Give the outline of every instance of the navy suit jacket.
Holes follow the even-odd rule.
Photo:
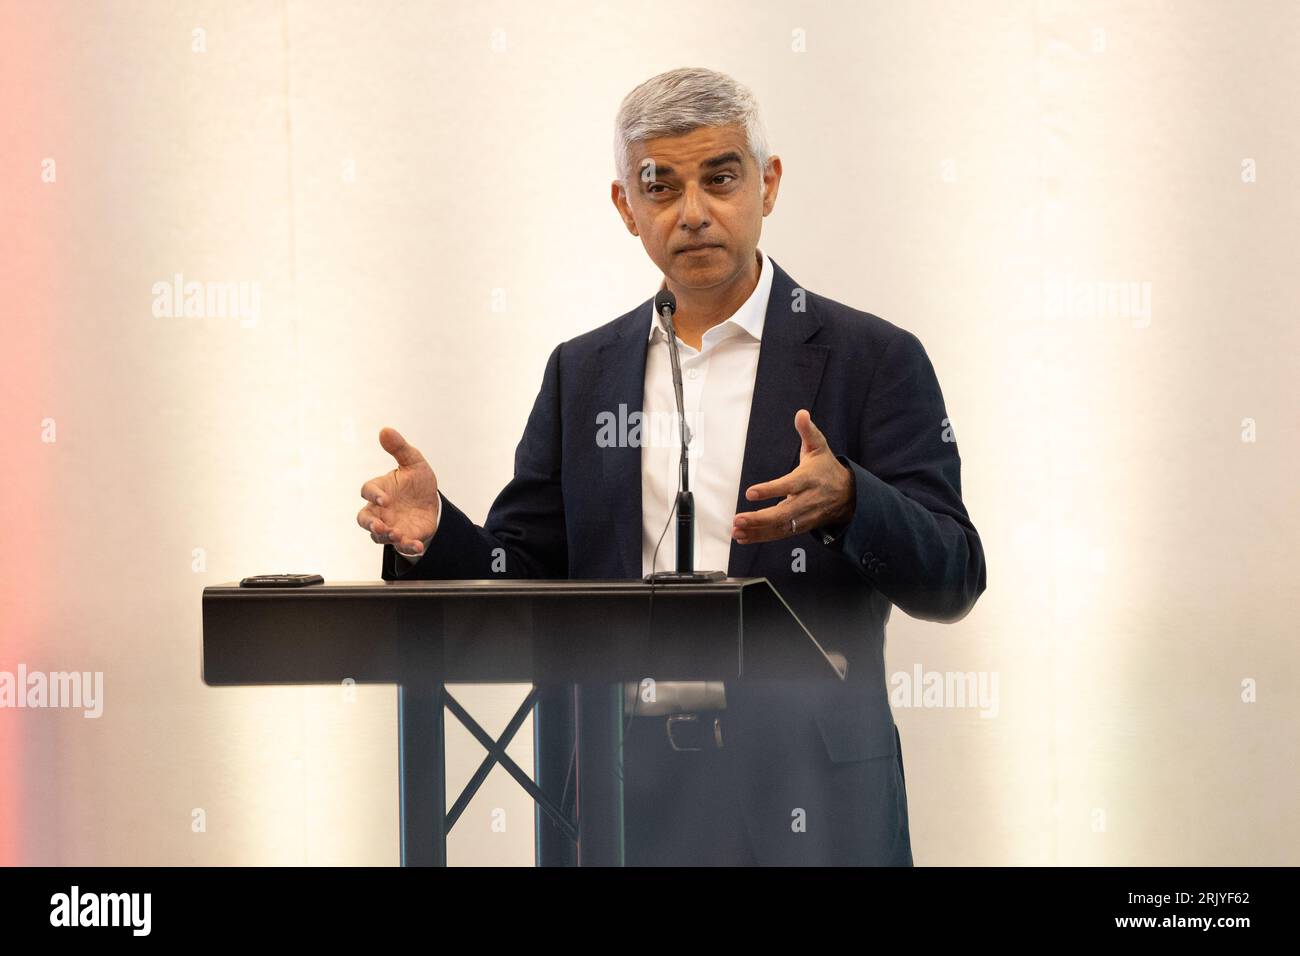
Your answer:
[[[954,622],[966,615],[987,585],[983,547],[961,499],[959,455],[933,366],[917,336],[889,322],[803,289],[769,256],[775,273],[762,336],[736,512],[769,507],[775,500],[748,502],[744,489],[785,474],[797,466],[800,446],[794,414],[805,407],[855,481],[855,510],[848,524],[754,545],[731,544],[728,575],[767,577],[826,649],[842,653],[849,664],[845,681],[796,684],[728,684],[724,750],[739,786],[744,821],[760,864],[908,864],[912,863],[900,739],[890,710],[884,660],[885,627],[893,605],[917,619]],[[600,447],[595,440],[599,413],[641,410],[651,308],[649,298],[633,311],[554,348],[516,454],[514,477],[496,498],[481,528],[444,496],[439,530],[425,554],[414,566],[384,548],[383,579],[534,578],[636,579],[642,575],[640,447]],[[493,572],[493,550],[504,550],[506,571]]]

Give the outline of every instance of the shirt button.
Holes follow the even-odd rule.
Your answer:
[[[699,373],[698,369],[692,368],[687,371],[687,377],[692,380],[698,378]]]

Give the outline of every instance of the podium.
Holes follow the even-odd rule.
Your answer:
[[[623,865],[622,737],[624,726],[624,681],[843,680],[842,668],[820,646],[766,578],[730,578],[702,584],[653,586],[640,580],[480,580],[329,583],[296,588],[245,588],[230,583],[203,589],[203,681],[210,686],[382,683],[398,685],[401,857],[402,865],[446,865],[446,835],[497,763],[535,800],[538,864]],[[446,688],[449,683],[530,683],[533,687],[498,740],[484,731]],[[488,755],[450,808],[446,803],[444,725],[448,710],[484,746]],[[536,782],[504,751],[532,709],[534,716]],[[576,818],[567,805],[566,789],[573,793]],[[571,761],[575,786],[566,788]]]

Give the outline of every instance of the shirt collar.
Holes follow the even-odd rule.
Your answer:
[[[705,333],[705,337],[714,339],[731,334],[738,334],[734,329],[746,333],[756,341],[761,341],[771,289],[774,271],[765,253],[759,248],[760,264],[760,273],[758,281],[752,293],[733,315]],[[652,303],[647,341],[653,342],[657,336],[664,335]],[[727,329],[726,333],[715,333],[715,329]],[[661,289],[667,285],[661,282]]]

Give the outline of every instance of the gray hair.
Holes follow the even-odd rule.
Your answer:
[[[629,150],[636,143],[658,137],[682,135],[701,127],[740,124],[744,130],[749,150],[761,171],[765,171],[771,154],[757,102],[750,90],[725,74],[701,68],[682,68],[660,74],[640,84],[625,97],[617,114],[614,147],[617,178],[626,185],[631,174]]]

